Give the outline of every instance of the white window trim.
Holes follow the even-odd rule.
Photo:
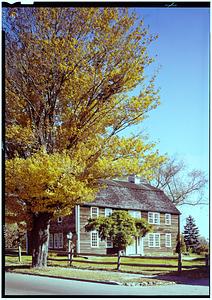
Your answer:
[[[90,211],[91,218],[95,218],[99,216],[99,208],[98,207],[92,207],[91,206]],[[97,215],[95,216],[94,217],[92,211],[93,209],[93,208],[97,209]]]
[[[148,212],[148,222],[149,224],[153,224],[154,223],[154,219],[153,212]],[[152,219],[152,220],[151,221],[151,219]]]
[[[106,248],[113,248],[113,241],[112,243],[111,239],[107,238],[106,241]],[[112,245],[108,246],[107,242],[108,244],[108,240],[109,240],[111,244]]]
[[[63,248],[63,233],[54,233],[54,240],[53,238],[54,242],[54,247],[55,249],[59,249]],[[60,236],[62,236],[62,240],[61,238],[62,243],[60,243]]]
[[[111,208],[105,208],[105,217],[112,215],[113,211]]]
[[[148,223],[151,224],[160,225],[160,217],[160,213],[156,212],[148,212]],[[156,219],[155,216],[158,215],[158,220],[159,222],[155,222]],[[150,218],[151,214],[152,216],[152,218]],[[151,220],[152,219],[152,222]]]
[[[54,233],[54,248],[57,249],[59,248],[59,244],[58,233]]]
[[[129,210],[128,212],[130,215],[131,216],[135,218],[141,218],[141,211],[135,210]],[[134,214],[138,214],[139,212],[139,217],[135,216],[134,215]]]
[[[54,247],[54,238],[52,233],[50,233],[49,236],[49,248],[53,249]]]
[[[154,234],[153,233],[149,233],[148,236],[148,247],[152,248],[153,247],[154,247]],[[153,239],[153,245],[150,244],[150,237],[152,237]]]
[[[154,240],[155,246],[156,248],[160,248],[160,233],[155,233],[155,242]],[[156,245],[156,236],[159,236],[159,245]]]
[[[63,233],[58,233],[58,234],[59,248],[63,248]],[[60,238],[61,236],[61,240]],[[60,244],[60,242],[61,242],[61,243]]]
[[[98,248],[99,246],[99,238],[98,231],[94,230],[95,231],[91,231],[90,234],[90,242],[91,248]],[[93,246],[95,245],[92,245],[92,235],[93,233],[97,234],[97,245]]]
[[[171,233],[167,233],[166,235],[165,233],[165,246],[169,248],[172,247],[172,240]],[[169,240],[167,238],[169,235]],[[169,241],[169,243],[167,242]]]
[[[149,233],[148,236],[148,247],[151,248],[160,248],[160,233]],[[156,245],[156,236],[159,236],[159,245]],[[153,237],[153,245],[150,244],[150,237]]]
[[[171,225],[171,214],[170,213],[166,213],[165,216],[165,225]],[[168,217],[168,218],[167,219],[167,217]]]

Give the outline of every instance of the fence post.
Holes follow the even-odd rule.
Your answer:
[[[205,266],[208,267],[209,265],[209,254],[205,254]]]
[[[181,243],[180,228],[180,215],[178,215],[178,242],[177,240],[178,246],[178,272],[181,272],[182,270],[182,264],[181,249]]]

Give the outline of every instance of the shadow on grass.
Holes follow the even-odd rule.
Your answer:
[[[21,269],[29,269],[32,267],[29,265],[12,265],[8,266],[5,266],[4,270],[7,272],[7,271],[11,271]]]
[[[166,281],[173,281],[178,284],[198,285],[205,286],[209,286],[209,278],[210,272],[208,267],[200,267],[202,268],[198,268],[190,270],[182,270],[181,272],[175,271],[169,272],[165,274],[159,274],[154,277],[154,278]]]

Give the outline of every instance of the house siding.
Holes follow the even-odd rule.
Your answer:
[[[144,255],[172,255],[176,247],[178,230],[178,215],[171,215],[171,225],[165,225],[165,213],[160,213],[160,225],[156,225],[152,224],[153,229],[152,233],[160,233],[160,247],[149,247],[148,242],[148,233],[143,239]],[[85,232],[85,226],[87,221],[90,217],[90,207],[83,206],[80,210],[81,211],[80,218],[80,242],[81,248],[80,252],[82,253],[100,254],[115,253],[112,248],[107,249],[105,245],[105,241],[99,240],[99,247],[92,248],[91,243],[90,232]],[[171,247],[166,247],[165,236],[167,233],[171,233]],[[148,212],[141,212],[141,217],[148,220]],[[105,215],[105,208],[99,207],[99,215]]]
[[[54,247],[49,250],[54,249],[58,251],[62,250],[66,251],[68,248],[68,243],[67,238],[66,236],[68,232],[72,232],[73,233],[76,231],[75,226],[75,210],[73,210],[71,215],[66,216],[62,217],[62,222],[60,223],[57,222],[57,220],[52,220],[50,223],[50,234],[61,233],[63,233],[63,248],[56,248]]]
[[[151,256],[158,255],[169,255],[173,254],[176,248],[178,232],[178,215],[171,214],[171,225],[166,225],[165,222],[165,213],[160,213],[160,225],[158,225],[152,224],[153,229],[152,233],[160,233],[160,247],[149,247],[148,242],[148,234],[143,238],[144,246],[144,255],[153,255]],[[171,247],[166,247],[165,238],[166,233],[171,233]],[[141,216],[148,220],[148,214],[147,212],[143,212]]]
[[[101,254],[106,254],[106,252],[105,241],[101,241],[99,238],[99,247],[94,247],[96,248],[91,247],[91,233],[85,231],[85,225],[86,225],[89,218],[91,217],[90,212],[90,207],[81,206],[80,211],[80,253]],[[104,215],[104,208],[99,208],[99,215]]]
[[[160,213],[160,224],[156,225],[152,223],[152,233],[160,233],[160,247],[149,247],[148,238],[148,233],[143,239],[143,251],[145,256],[159,256],[172,255],[174,252],[176,247],[178,231],[178,215],[171,214],[171,225],[165,225],[165,213]],[[80,254],[114,254],[116,251],[112,248],[107,249],[105,241],[101,241],[99,238],[99,243],[98,247],[91,247],[91,233],[85,231],[85,226],[88,220],[91,216],[91,207],[87,206],[80,206],[80,236],[79,234],[80,242]],[[63,233],[63,248],[57,249],[57,251],[62,250],[67,250],[68,243],[66,237],[67,233],[71,231],[72,233],[76,232],[75,221],[75,210],[73,210],[72,214],[68,216],[62,218],[62,223],[58,223],[57,221],[52,221],[50,227],[50,233],[54,234],[59,232]],[[165,236],[167,233],[171,233],[171,247],[166,247],[166,243]],[[99,206],[99,215],[105,216],[105,208]],[[148,220],[148,212],[144,211],[141,211],[141,217]]]

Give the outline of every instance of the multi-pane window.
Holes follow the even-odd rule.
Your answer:
[[[59,248],[63,248],[63,233],[59,233],[58,240],[59,238]]]
[[[110,208],[105,208],[105,217],[112,215],[112,209]]]
[[[167,233],[166,235],[165,233],[165,243],[166,247],[171,247],[171,233]]]
[[[154,247],[154,234],[149,234],[148,237],[148,246],[150,247]]]
[[[148,236],[148,246],[151,247],[160,247],[160,234],[158,233],[149,233]]]
[[[165,216],[165,224],[167,225],[171,225],[171,214],[166,213]]]
[[[97,207],[91,207],[91,218],[97,218],[99,215],[99,208]]]
[[[155,233],[155,247],[160,247],[160,234],[159,233]]]
[[[54,248],[59,248],[59,244],[58,233],[54,234]]]
[[[49,248],[53,248],[53,234],[50,234],[49,237]]]
[[[132,217],[137,218],[141,218],[141,212],[139,211],[133,210],[129,210],[128,212]]]
[[[91,247],[99,247],[99,241],[98,232],[96,231],[91,231]]]
[[[63,233],[55,233],[54,236],[54,248],[63,248]]]
[[[148,212],[148,220],[149,224],[160,224],[160,213],[150,212]]]
[[[107,238],[106,241],[106,247],[109,248],[113,248],[113,243],[111,239],[112,238]]]

